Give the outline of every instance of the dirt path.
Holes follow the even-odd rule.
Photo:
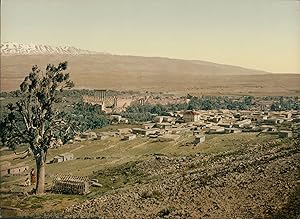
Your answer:
[[[0,156],[0,161],[8,160],[12,160],[16,158],[22,157],[22,155],[17,155],[13,153],[13,154],[6,155]]]
[[[81,168],[86,170],[94,168],[98,166],[104,166],[116,164],[118,162],[125,159],[126,159],[131,157],[123,157],[116,159],[106,163],[102,164],[96,164],[85,168]]]
[[[78,150],[84,147],[84,145],[82,145],[78,147],[69,151],[69,152],[73,152]]]
[[[129,150],[134,149],[142,146],[150,142],[148,141],[141,143],[134,146],[130,148],[127,149]]]
[[[116,146],[117,146],[123,142],[118,142],[120,143],[113,144],[108,147],[101,149],[95,151],[94,153],[101,152],[112,148]]]
[[[27,176],[20,176],[20,177],[14,180],[11,180],[6,182],[2,182],[2,185],[7,185],[5,184],[13,185],[11,184],[15,183],[23,181],[25,184],[25,178],[26,180]]]
[[[176,141],[172,144],[170,144],[162,149],[160,150],[163,151],[168,151],[169,148],[173,148],[178,145],[179,145],[186,140],[186,138],[182,138],[181,140]]]

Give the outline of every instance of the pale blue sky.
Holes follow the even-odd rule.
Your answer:
[[[300,1],[292,0],[2,0],[1,41],[8,41],[24,43],[34,43],[54,45],[72,45],[84,49],[120,54],[151,56],[160,56],[185,59],[198,59],[259,69],[274,72],[300,72]]]

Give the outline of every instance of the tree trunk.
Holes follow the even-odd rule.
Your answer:
[[[44,193],[45,181],[45,154],[42,150],[42,152],[40,152],[40,156],[36,159],[37,175],[36,190],[36,194],[42,194]]]

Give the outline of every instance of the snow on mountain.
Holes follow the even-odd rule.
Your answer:
[[[96,54],[99,52],[88,51],[90,50],[84,50],[70,46],[54,46],[44,45],[38,44],[40,45],[34,44],[27,44],[8,42],[1,42],[1,54],[2,56],[13,55],[47,55],[60,54],[71,55],[92,54]]]

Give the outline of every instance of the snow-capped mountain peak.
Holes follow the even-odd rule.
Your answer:
[[[59,54],[72,55],[91,54],[95,54],[99,52],[95,52],[87,50],[83,50],[75,47],[69,46],[53,46],[37,44],[28,44],[9,42],[1,42],[1,55],[48,55]]]

